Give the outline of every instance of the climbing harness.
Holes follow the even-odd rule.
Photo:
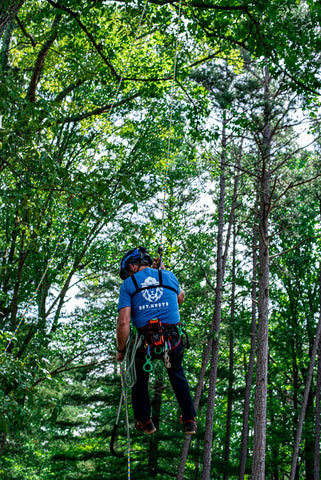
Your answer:
[[[177,290],[175,288],[169,285],[163,284],[163,278],[162,271],[160,268],[158,271],[159,276],[159,280],[158,285],[153,284],[147,285],[143,287],[139,287],[136,279],[134,275],[133,275],[129,278],[131,278],[133,282],[135,287],[135,291],[131,294],[131,298],[132,298],[138,293],[145,290],[154,289],[157,285],[157,288],[163,288],[168,289],[175,292],[176,294]]]
[[[165,366],[167,369],[171,368],[169,353],[182,339],[183,334],[180,324],[176,325],[162,324],[159,319],[151,319],[147,325],[141,329],[138,330],[142,341],[142,348],[139,349],[139,353],[143,353],[146,349],[145,362],[142,369],[146,372],[151,372],[153,368],[151,361],[152,357],[152,353],[155,354],[155,358],[161,358],[162,353]]]

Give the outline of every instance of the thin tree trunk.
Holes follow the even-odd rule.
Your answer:
[[[212,440],[213,434],[213,414],[215,399],[215,394],[217,373],[219,342],[219,336],[221,320],[221,305],[223,282],[223,240],[224,218],[225,191],[226,145],[226,127],[224,119],[223,121],[222,144],[221,166],[220,185],[220,194],[218,212],[217,256],[216,294],[215,301],[215,306],[213,318],[214,331],[213,332],[213,345],[211,359],[211,365],[209,379],[209,386],[204,443],[202,480],[210,480]]]
[[[243,414],[242,436],[241,445],[240,461],[239,480],[244,480],[245,472],[246,468],[247,450],[249,423],[250,399],[255,360],[256,338],[257,310],[257,249],[258,231],[257,216],[258,202],[259,198],[258,193],[259,189],[257,184],[257,193],[255,209],[255,215],[253,229],[253,246],[252,269],[252,310],[251,333],[251,341],[250,354],[246,380]]]
[[[299,453],[301,437],[303,428],[303,424],[306,410],[308,402],[309,394],[312,381],[314,367],[317,350],[319,346],[321,335],[321,272],[319,281],[320,287],[320,308],[319,319],[315,339],[312,350],[311,358],[305,387],[305,390],[299,418],[293,452],[291,468],[290,480],[295,480],[297,466]]]
[[[228,393],[227,409],[226,422],[226,434],[225,438],[224,459],[225,471],[223,477],[224,480],[228,480],[229,474],[230,445],[231,427],[232,419],[233,397],[233,389],[234,377],[233,379],[234,371],[234,330],[235,308],[235,296],[236,274],[236,240],[235,225],[234,223],[233,242],[233,248],[232,275],[232,281],[231,304],[230,332],[229,337],[229,370]]]
[[[318,367],[317,371],[316,394],[315,419],[315,435],[314,458],[314,480],[318,480],[320,477],[320,428],[321,410],[320,406],[321,388],[321,341],[320,339],[318,350]],[[321,286],[320,288],[320,299],[321,297]]]
[[[3,451],[6,441],[6,434],[3,430],[1,433],[0,431],[0,456],[2,456]]]
[[[203,390],[204,381],[206,369],[209,361],[212,348],[215,328],[215,312],[214,312],[210,330],[210,336],[208,344],[204,353],[202,364],[200,372],[194,400],[194,404],[196,411],[198,410],[200,398]],[[233,197],[226,240],[224,254],[222,259],[223,277],[224,277],[225,266],[227,257],[228,247],[230,240],[231,226],[234,222],[235,213],[239,182],[240,174],[239,176],[242,153],[242,143],[241,145],[238,158],[237,173],[235,180]],[[180,463],[176,480],[184,480],[184,474],[185,466],[191,441],[191,436],[186,436],[181,453]]]
[[[254,430],[253,453],[252,475],[255,480],[265,480],[266,425],[267,403],[268,350],[269,299],[269,221],[270,199],[269,195],[270,183],[270,159],[271,137],[270,114],[271,109],[269,92],[270,78],[268,67],[265,67],[265,109],[264,113],[265,123],[265,127],[263,133],[261,182],[260,190],[259,233],[259,287],[258,310],[257,356],[256,383],[255,408],[254,415]]]
[[[152,411],[152,416],[153,422],[158,431],[159,427],[161,406],[163,386],[163,378],[156,378],[154,386],[154,393],[153,398],[151,403]],[[149,476],[153,477],[157,476],[158,468],[158,455],[159,435],[152,435],[149,441],[148,470]]]
[[[307,422],[306,431],[304,434],[304,442],[305,446],[304,450],[305,470],[305,480],[315,480],[314,477],[314,440],[312,431],[312,427],[309,427],[310,421],[311,419],[311,425],[314,417],[314,409],[313,405],[314,401],[314,393],[310,387],[308,398],[306,414]]]

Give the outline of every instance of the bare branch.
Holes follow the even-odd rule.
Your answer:
[[[29,39],[33,47],[37,46],[33,38],[26,30],[24,26],[20,20],[19,20],[18,16],[16,16],[16,20],[18,25],[22,31],[25,36],[25,37]]]
[[[300,242],[294,246],[288,249],[276,254],[272,255],[270,255],[269,259],[276,258],[293,250],[297,248],[301,245],[307,241],[314,239],[316,239],[321,238],[320,236],[311,236],[304,239]]]
[[[304,184],[309,183],[316,179],[321,177],[321,174],[318,174],[306,180],[303,180],[299,182],[295,183],[290,183],[287,187],[276,199],[273,203],[271,209],[273,209],[279,201],[290,189],[295,188]]]

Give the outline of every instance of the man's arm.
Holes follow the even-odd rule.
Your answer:
[[[131,307],[125,307],[120,309],[118,313],[117,326],[116,334],[117,342],[117,346],[118,350],[125,350],[127,341],[130,331],[130,319]],[[116,352],[116,361],[123,361],[125,353]]]
[[[185,298],[185,294],[183,290],[181,288],[180,294],[177,296],[178,300],[178,304],[184,303],[183,302]]]

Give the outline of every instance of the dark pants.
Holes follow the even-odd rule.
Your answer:
[[[171,367],[167,369],[168,376],[182,412],[182,418],[183,422],[194,418],[196,413],[190,393],[189,385],[185,376],[182,364],[183,356],[183,344],[182,339],[176,346],[169,351],[169,355]],[[134,414],[135,418],[141,422],[144,423],[151,418],[151,406],[148,388],[149,372],[145,372],[143,368],[145,361],[145,353],[137,351],[135,360],[137,376],[137,382],[132,388],[132,399]],[[152,353],[152,358],[161,358],[161,355],[156,355]]]

